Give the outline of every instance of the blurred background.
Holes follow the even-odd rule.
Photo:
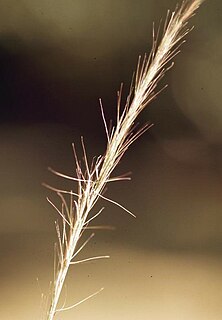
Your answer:
[[[222,234],[222,114],[221,103],[222,99],[221,82],[222,78],[221,1],[216,0],[205,3],[190,23],[196,27],[189,35],[180,55],[175,58],[176,65],[167,75],[161,85],[168,83],[169,87],[142,113],[138,120],[141,125],[150,120],[156,125],[132,146],[118,167],[115,174],[132,171],[132,181],[109,185],[107,195],[119,202],[137,215],[135,220],[116,206],[100,202],[107,207],[96,223],[116,226],[114,231],[100,230],[82,254],[82,257],[103,254],[111,254],[111,260],[83,264],[70,271],[67,283],[67,305],[72,304],[104,286],[105,290],[101,294],[77,308],[59,315],[56,319],[102,319],[199,320],[220,320],[222,312],[221,300]],[[124,94],[128,93],[132,73],[136,66],[138,55],[150,50],[152,42],[152,22],[159,23],[161,17],[165,17],[167,9],[175,7],[176,1],[132,0],[53,0],[8,0],[0,2],[0,162],[1,191],[0,206],[0,306],[1,320],[40,319],[40,291],[47,293],[48,284],[53,274],[53,244],[55,240],[54,220],[58,217],[46,200],[46,196],[59,204],[54,194],[42,186],[43,181],[59,188],[64,187],[64,181],[55,177],[46,170],[48,166],[70,175],[74,174],[74,164],[71,143],[75,142],[80,153],[80,135],[84,136],[87,149],[91,158],[104,152],[106,139],[98,99],[102,98],[107,120],[116,118],[116,92],[124,81]]]

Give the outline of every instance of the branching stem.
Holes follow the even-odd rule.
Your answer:
[[[81,164],[78,158],[73,143],[73,149],[76,166],[76,177],[60,173],[52,169],[50,171],[63,178],[77,182],[77,191],[61,190],[45,184],[50,189],[56,192],[62,202],[62,206],[61,210],[48,199],[48,200],[57,212],[62,220],[62,226],[56,222],[56,230],[58,238],[58,245],[54,246],[57,253],[54,263],[55,267],[54,273],[55,273],[50,295],[48,298],[49,302],[46,312],[46,320],[53,320],[56,312],[68,310],[99,293],[102,289],[98,291],[70,307],[63,306],[62,308],[58,308],[59,300],[70,265],[73,264],[103,258],[108,258],[108,256],[101,256],[89,258],[74,262],[73,260],[92,237],[92,235],[81,245],[79,245],[80,240],[83,233],[87,228],[89,223],[97,217],[103,209],[97,213],[92,213],[93,208],[99,199],[102,198],[115,204],[122,208],[130,214],[134,216],[130,211],[114,201],[104,196],[106,184],[111,182],[130,178],[124,176],[116,177],[110,177],[113,171],[131,144],[142,134],[151,127],[147,125],[136,131],[135,126],[136,119],[142,110],[158,95],[161,90],[157,89],[158,83],[173,64],[169,64],[179,51],[179,46],[183,43],[183,39],[191,29],[187,28],[188,21],[193,15],[203,1],[204,0],[188,0],[182,2],[181,6],[171,13],[167,12],[167,18],[164,26],[162,38],[160,37],[160,27],[156,35],[153,29],[153,46],[151,52],[147,58],[146,54],[143,59],[139,57],[137,69],[135,75],[135,79],[132,85],[123,110],[121,112],[122,98],[122,84],[117,96],[117,121],[115,125],[108,129],[101,100],[100,104],[107,140],[107,147],[104,155],[93,159],[92,164],[89,163],[83,138],[81,140],[83,155],[83,164]],[[65,196],[70,196],[70,203],[66,202]]]

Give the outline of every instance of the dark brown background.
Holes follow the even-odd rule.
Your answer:
[[[222,193],[222,178],[221,163],[222,157],[221,62],[222,56],[221,33],[221,0],[208,0],[193,19],[194,31],[189,35],[180,55],[175,59],[176,64],[164,80],[170,86],[143,113],[139,119],[141,124],[151,120],[156,125],[133,145],[117,169],[116,174],[132,171],[132,181],[110,185],[107,195],[124,205],[137,215],[136,221],[116,207],[107,204],[99,223],[116,226],[116,231],[100,231],[82,255],[111,254],[111,260],[77,266],[69,275],[67,304],[71,304],[105,285],[105,291],[82,306],[61,315],[60,319],[105,319],[200,320],[221,320],[221,295]],[[48,165],[71,175],[74,169],[71,144],[75,140],[79,149],[79,137],[83,134],[90,157],[103,153],[105,146],[105,135],[99,107],[98,98],[102,97],[107,119],[115,118],[116,91],[123,80],[127,92],[138,55],[150,50],[152,37],[152,22],[164,17],[167,9],[175,7],[175,1],[87,0],[26,0],[22,1],[8,0],[0,2],[0,160],[1,193],[0,206],[0,284],[0,318],[6,320],[20,320],[40,319],[39,312],[40,293],[36,279],[38,277],[43,291],[47,293],[47,284],[52,277],[54,230],[55,213],[45,199],[48,194],[56,202],[55,196],[41,186],[42,180],[57,186],[63,186],[64,182],[53,177],[47,170]]]

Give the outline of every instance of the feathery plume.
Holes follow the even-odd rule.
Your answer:
[[[101,99],[100,102],[101,110],[107,138],[107,147],[104,155],[93,159],[92,163],[89,163],[83,139],[81,138],[84,162],[81,166],[73,143],[73,149],[76,167],[76,178],[50,169],[55,174],[63,178],[71,180],[77,183],[77,192],[56,189],[48,185],[44,185],[55,191],[60,198],[61,202],[61,209],[57,207],[49,198],[48,201],[58,213],[62,221],[61,223],[55,221],[55,225],[58,241],[55,245],[54,278],[51,285],[46,313],[46,320],[53,320],[56,313],[70,309],[74,307],[99,293],[103,288],[99,290],[71,306],[66,306],[58,307],[59,300],[66,276],[70,266],[77,263],[83,263],[95,259],[109,258],[109,256],[104,256],[92,257],[78,261],[74,261],[77,255],[93,237],[94,233],[79,247],[79,243],[82,235],[85,229],[90,228],[89,223],[98,217],[102,212],[104,208],[95,214],[91,214],[93,208],[100,198],[107,200],[119,206],[131,215],[135,217],[133,213],[116,202],[104,196],[104,193],[107,183],[120,180],[129,180],[129,176],[111,177],[113,171],[128,148],[138,137],[151,127],[151,124],[147,124],[138,130],[135,129],[135,121],[140,112],[157,96],[162,89],[158,91],[156,89],[159,81],[164,75],[174,64],[169,62],[178,54],[180,45],[184,42],[184,38],[191,29],[187,27],[188,22],[203,1],[204,0],[190,0],[182,2],[181,6],[177,6],[174,12],[168,11],[166,20],[163,29],[163,34],[161,39],[159,39],[160,27],[156,34],[153,27],[153,45],[149,56],[145,55],[143,59],[139,57],[135,78],[132,85],[123,110],[121,111],[122,84],[117,96],[117,112],[116,125],[109,130],[106,122]],[[67,204],[66,196],[70,195],[70,200]]]

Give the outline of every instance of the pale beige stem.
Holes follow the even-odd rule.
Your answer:
[[[156,88],[159,81],[170,67],[169,62],[178,52],[177,46],[181,44],[184,37],[189,31],[187,28],[187,23],[199,6],[205,0],[188,0],[182,2],[181,6],[171,14],[168,13],[167,20],[165,24],[162,38],[159,42],[159,46],[157,48],[157,40],[154,35],[153,44],[153,48],[148,58],[145,56],[144,60],[139,59],[134,85],[134,89],[131,90],[124,109],[122,113],[120,112],[121,98],[121,91],[118,95],[117,110],[117,122],[115,127],[109,133],[101,102],[102,116],[105,125],[105,129],[107,137],[107,146],[106,151],[103,157],[99,156],[91,166],[88,163],[85,147],[82,138],[82,142],[84,161],[84,169],[81,167],[74,149],[77,178],[54,171],[55,170],[49,169],[54,173],[63,178],[70,180],[78,181],[78,191],[75,193],[71,191],[61,190],[48,186],[52,190],[56,191],[62,201],[62,209],[61,211],[50,201],[52,205],[57,211],[63,220],[62,235],[57,224],[58,246],[58,264],[51,294],[51,299],[46,318],[48,320],[53,320],[56,312],[67,310],[79,304],[79,302],[70,307],[58,308],[58,303],[67,273],[71,264],[75,264],[73,260],[86,242],[77,250],[77,246],[83,232],[91,221],[101,213],[89,216],[99,197],[112,202],[116,202],[103,196],[103,192],[108,181],[118,181],[118,177],[112,179],[111,174],[128,148],[149,126],[148,125],[136,132],[132,132],[136,119],[139,114],[151,100],[157,96]],[[70,195],[70,205],[69,207],[61,194]],[[84,301],[101,291],[98,291],[81,301]],[[83,261],[92,260],[93,258],[81,260]],[[125,209],[130,215],[131,212]]]

